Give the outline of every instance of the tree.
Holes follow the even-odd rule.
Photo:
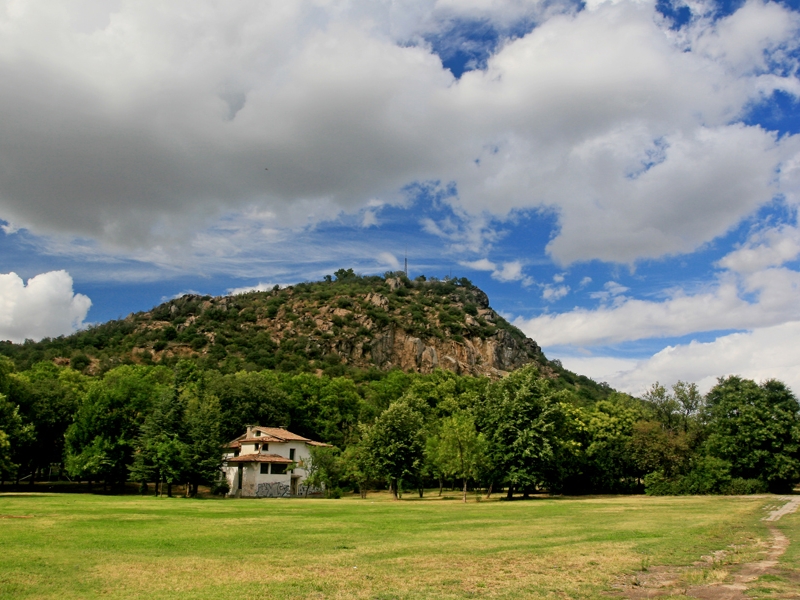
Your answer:
[[[587,443],[586,452],[588,476],[591,482],[591,491],[614,492],[628,492],[635,487],[636,469],[631,449],[635,424],[643,417],[641,407],[628,397],[622,394],[612,394],[608,400],[599,401],[585,417]]]
[[[479,424],[487,439],[489,457],[494,467],[509,485],[508,498],[512,496],[514,488],[521,489],[525,495],[538,486],[543,486],[553,491],[559,490],[575,469],[580,446],[576,439],[580,426],[578,411],[570,405],[568,392],[554,390],[549,380],[541,377],[535,365],[529,365],[488,386],[485,400],[480,412]]]
[[[665,387],[656,381],[644,395],[643,399],[648,402],[656,421],[660,422],[662,426],[669,430],[674,430],[678,425],[680,418],[679,414],[680,408],[679,402],[675,398]]]
[[[389,479],[393,495],[397,499],[401,479],[415,476],[420,467],[423,457],[424,441],[422,437],[423,418],[421,414],[402,401],[393,402],[376,420],[373,426],[366,431],[365,442],[373,468],[376,473]]]
[[[358,443],[350,444],[342,454],[341,458],[342,470],[341,475],[343,481],[348,481],[352,483],[358,488],[361,498],[366,498],[368,485],[375,477],[372,463],[368,448],[362,439]]]
[[[8,478],[18,475],[18,472],[21,450],[30,447],[34,439],[35,432],[32,424],[26,424],[20,414],[17,406],[8,400],[4,394],[0,393],[0,484]]]
[[[800,406],[796,398],[785,384],[776,380],[769,380],[759,385],[752,381],[735,376],[719,379],[717,385],[707,394],[706,399],[710,419],[709,428],[710,432],[706,446],[709,454],[730,463],[732,476],[747,479],[762,479],[773,492],[786,492],[791,490],[794,483],[800,480]]]
[[[486,441],[483,435],[477,432],[475,425],[474,417],[465,410],[443,420],[437,449],[438,462],[443,465],[444,470],[462,479],[463,503],[467,503],[467,481],[471,478],[477,478],[484,462],[486,449]]]
[[[155,400],[172,396],[174,375],[170,370],[163,367],[130,366],[126,365],[110,370],[100,379],[91,382],[81,400],[73,421],[65,433],[67,471],[74,477],[119,485],[127,480],[129,472],[128,467],[133,461],[133,455],[142,425]]]
[[[689,432],[689,426],[692,418],[699,414],[703,404],[703,399],[696,384],[684,382],[679,380],[672,388],[674,397],[679,406],[684,433]]]
[[[312,486],[324,488],[328,497],[339,497],[342,472],[341,451],[335,447],[312,447],[308,448],[310,456],[305,462],[305,468],[308,474],[306,481],[307,489]]]

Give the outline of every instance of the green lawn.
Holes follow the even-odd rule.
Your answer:
[[[688,564],[705,554],[736,544],[750,544],[767,536],[762,507],[771,500],[735,497],[652,498],[643,496],[536,499],[530,501],[463,503],[438,499],[391,501],[384,495],[339,499],[201,500],[122,496],[0,494],[0,598],[168,598],[349,598],[382,599],[431,598],[600,598],[617,577],[656,564]]]

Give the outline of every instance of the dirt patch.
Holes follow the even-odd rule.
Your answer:
[[[764,556],[759,560],[736,564],[735,555],[742,549],[735,547],[717,552],[688,567],[649,567],[643,564],[642,571],[614,584],[619,596],[633,600],[663,597],[688,597],[706,600],[747,600],[753,597],[748,592],[754,583],[764,578],[774,577],[777,571],[778,561],[790,545],[788,538],[774,526],[769,526],[770,540],[757,544],[762,548],[757,552]],[[794,513],[800,506],[800,497],[782,497],[780,505],[767,507],[773,510],[761,520],[771,523],[777,521],[784,515]],[[800,594],[791,593],[787,595],[770,596],[776,598],[800,598]]]
[[[33,518],[33,516],[31,515],[0,515],[0,519],[24,519]]]

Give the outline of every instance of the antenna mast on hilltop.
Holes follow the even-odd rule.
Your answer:
[[[404,262],[404,272],[406,277],[408,277],[408,269],[407,250],[407,246],[406,248]]]

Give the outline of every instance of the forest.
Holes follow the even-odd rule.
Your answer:
[[[186,485],[190,494],[205,485],[218,492],[222,447],[251,424],[285,427],[294,432],[333,445],[313,452],[311,474],[334,497],[345,492],[389,488],[395,495],[433,493],[444,486],[493,494],[517,497],[545,491],[554,494],[624,493],[673,494],[734,494],[789,491],[800,478],[800,405],[790,389],[779,381],[756,382],[734,376],[723,378],[704,396],[692,383],[679,382],[669,388],[656,383],[640,398],[611,391],[599,399],[588,399],[539,363],[531,363],[499,379],[458,375],[441,369],[429,374],[373,370],[359,378],[318,373],[259,370],[231,372],[201,368],[191,360],[180,360],[173,365],[122,364],[95,376],[45,360],[20,371],[7,357],[0,357],[0,476],[4,485],[31,486],[38,480],[60,479],[101,486],[109,492],[121,492],[126,482],[139,482],[143,492],[153,483]]]

